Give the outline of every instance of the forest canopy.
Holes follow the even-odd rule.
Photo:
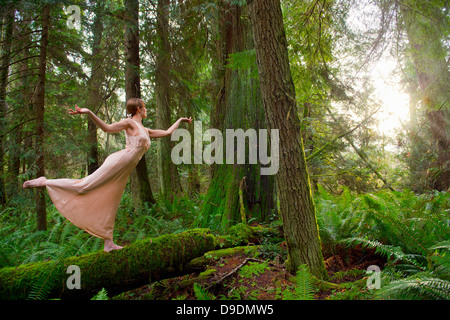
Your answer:
[[[117,212],[114,236],[123,245],[137,244],[145,239],[207,227],[217,237],[236,233],[228,230],[241,225],[271,230],[259,233],[260,256],[248,258],[219,285],[188,286],[179,296],[238,298],[300,298],[294,289],[300,280],[310,279],[316,286],[309,297],[340,299],[410,298],[423,299],[450,299],[449,251],[450,191],[450,7],[446,0],[144,0],[64,1],[0,0],[0,247],[0,268],[84,255],[101,251],[101,241],[78,229],[58,213],[44,188],[22,189],[24,181],[39,177],[80,179],[95,172],[109,155],[126,147],[125,133],[103,133],[88,116],[71,116],[67,110],[76,106],[87,108],[109,125],[128,117],[125,105],[129,98],[142,98],[147,109],[146,128],[166,130],[181,117],[192,117],[197,125],[181,123],[177,138],[152,139],[150,147],[131,174]],[[294,276],[290,287],[279,287],[269,294],[262,286],[254,296],[238,290],[234,276],[245,278],[244,267],[263,268],[254,274],[274,272],[275,265]],[[363,286],[368,265],[380,264],[384,287],[376,293]],[[175,298],[156,285],[147,297]],[[177,145],[181,134],[192,137],[182,150]],[[225,133],[247,133],[241,140]],[[173,161],[173,151],[185,161]],[[340,283],[345,277],[348,287]]]

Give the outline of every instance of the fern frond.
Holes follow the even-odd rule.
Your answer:
[[[193,288],[195,295],[198,300],[215,300],[215,296],[205,290],[200,284],[196,283],[194,283]]]
[[[107,290],[105,288],[101,288],[103,289],[99,291],[96,295],[91,298],[91,300],[108,300]]]
[[[295,277],[294,291],[287,289],[282,292],[283,300],[314,300],[314,295],[317,289],[314,285],[314,280],[311,274],[307,265],[301,265],[298,270]]]
[[[386,286],[384,286],[378,291],[376,295],[381,298],[416,300],[450,300],[450,282],[442,279],[431,277],[427,275],[415,275],[415,276],[404,279],[394,281]]]
[[[47,273],[42,272],[35,282],[31,285],[31,289],[27,298],[29,300],[43,300],[47,299],[48,294],[50,293],[56,280],[57,275],[60,273],[64,266],[63,262],[62,257],[56,261],[52,262],[50,269]]]
[[[380,242],[375,240],[371,240],[358,237],[353,238],[345,239],[341,241],[341,243],[354,244],[360,244],[366,247],[375,249],[375,252],[387,257],[388,258],[394,258],[394,263],[400,261],[407,262],[411,266],[419,270],[424,271],[426,270],[412,257],[416,256],[416,255],[404,253],[400,247],[398,246],[385,245]]]
[[[445,249],[449,251],[450,251],[450,240],[446,240],[435,244],[428,249],[432,250]]]

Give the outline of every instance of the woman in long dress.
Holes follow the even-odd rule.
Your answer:
[[[109,155],[101,166],[93,173],[82,179],[47,179],[43,177],[27,181],[23,184],[23,188],[46,187],[52,201],[59,212],[74,224],[91,234],[104,240],[104,250],[109,251],[123,248],[113,243],[113,230],[117,210],[129,176],[150,145],[150,138],[159,138],[169,136],[176,130],[181,122],[193,123],[191,118],[179,118],[168,130],[156,130],[145,128],[142,124],[142,120],[148,116],[143,100],[133,97],[126,102],[127,113],[132,116],[110,125],[104,122],[88,109],[76,106],[75,110],[69,109],[69,113],[73,115],[82,114],[87,114],[103,132],[115,133],[125,130],[126,138],[126,147],[122,150]]]

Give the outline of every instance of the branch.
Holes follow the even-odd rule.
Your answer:
[[[336,141],[350,134],[360,127],[370,119],[373,115],[379,111],[380,107],[378,109],[373,112],[366,118],[360,123],[352,129],[336,137],[332,140],[327,143],[321,148],[309,156],[308,156],[306,160],[309,161],[313,159],[325,150],[332,144]]]
[[[392,191],[395,191],[388,183],[384,177],[375,169],[367,158],[362,151],[357,148],[353,142],[348,136],[344,136],[344,137],[349,143],[361,159],[373,173],[374,172],[377,176],[386,186],[388,188]],[[331,111],[328,107],[325,107],[332,118],[335,122],[337,125],[338,123],[337,119],[333,116],[333,115]]]

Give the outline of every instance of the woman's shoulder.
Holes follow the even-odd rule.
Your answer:
[[[130,118],[126,118],[122,119],[118,122],[126,125],[129,127],[134,127],[136,124],[136,122]]]

